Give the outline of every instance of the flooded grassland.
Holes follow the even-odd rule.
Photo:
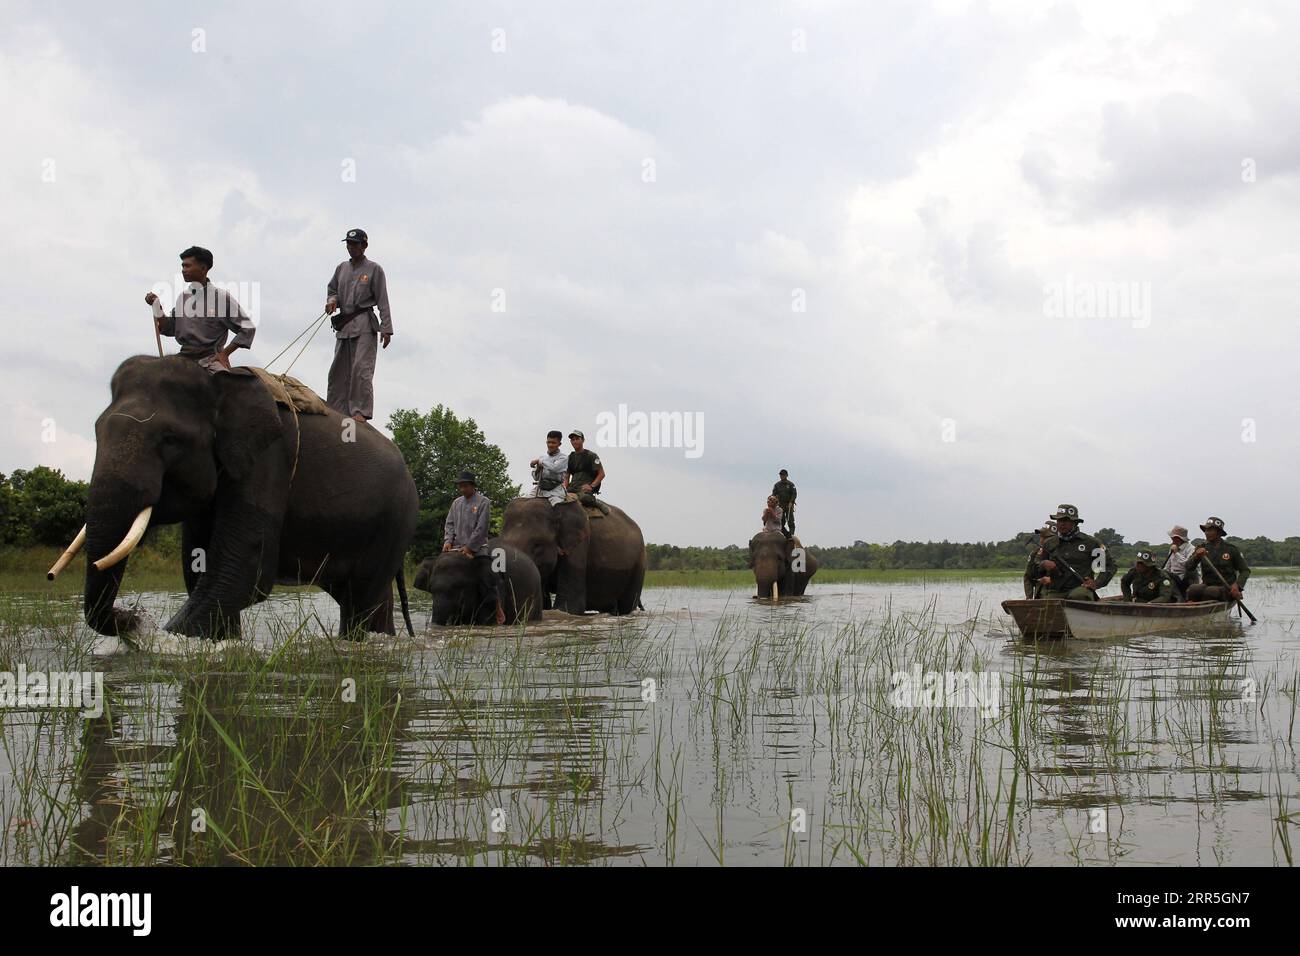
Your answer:
[[[0,708],[0,864],[873,865],[1291,865],[1300,825],[1296,714],[1300,677],[1300,578],[1262,573],[1252,579],[1248,601],[1261,622],[1106,642],[1025,645],[998,606],[1019,589],[1018,577],[815,582],[804,600],[756,601],[746,589],[650,588],[644,611],[623,619],[554,615],[527,629],[429,629],[416,596],[417,637],[338,641],[334,603],[311,590],[283,592],[244,615],[245,640],[216,646],[153,632],[135,649],[90,633],[81,623],[77,595],[0,594],[0,672],[99,674],[102,707],[15,702]],[[182,596],[153,591],[135,596],[150,619],[163,621]]]

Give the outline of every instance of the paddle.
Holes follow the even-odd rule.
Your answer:
[[[1213,562],[1208,560],[1208,550],[1207,554],[1202,556],[1203,562],[1209,566],[1214,572],[1216,576],[1225,589],[1230,589],[1230,587]],[[1246,616],[1250,619],[1252,626],[1258,622],[1256,618],[1239,598],[1235,602],[1240,612],[1244,612]]]

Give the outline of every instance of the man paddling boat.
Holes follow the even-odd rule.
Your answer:
[[[1226,540],[1223,519],[1212,516],[1199,526],[1205,535],[1205,544],[1194,551],[1188,569],[1202,568],[1202,583],[1193,585],[1188,592],[1188,600],[1193,601],[1240,601],[1245,583],[1251,572],[1240,550]]]

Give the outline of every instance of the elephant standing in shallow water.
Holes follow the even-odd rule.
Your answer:
[[[171,632],[214,639],[239,636],[241,610],[265,598],[276,584],[318,584],[341,606],[340,635],[366,630],[393,634],[392,583],[396,580],[409,630],[402,562],[414,532],[418,509],[416,488],[399,450],[370,425],[345,422],[336,411],[308,415],[277,404],[266,384],[247,370],[211,374],[186,358],[141,356],[125,360],[111,379],[111,403],[96,422],[97,449],[83,532],[87,559],[83,614],[88,625],[103,635],[127,633],[137,625],[136,614],[114,605],[129,554],[149,526],[182,524],[182,563],[188,599],[165,626]]]
[[[505,508],[500,540],[528,554],[539,569],[544,591],[556,593],[555,608],[576,615],[590,610],[625,615],[638,608],[648,560],[640,527],[621,509],[609,504],[610,514],[599,518],[589,518],[583,505],[573,500],[554,506],[545,498],[515,498]]]
[[[754,536],[749,543],[749,566],[754,570],[758,598],[771,598],[774,583],[779,597],[803,595],[810,580],[819,567],[816,559],[804,549],[797,537],[788,538],[780,531],[764,531]]]
[[[488,596],[481,595],[479,571],[474,560],[456,550],[425,558],[414,577],[414,587],[432,594],[431,619],[436,625],[469,624],[489,625],[495,623],[495,606]],[[541,619],[544,601],[541,577],[536,566],[528,555],[494,537],[488,541],[488,552],[494,562],[506,625]]]

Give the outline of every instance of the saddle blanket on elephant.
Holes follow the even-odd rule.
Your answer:
[[[243,366],[249,371],[258,377],[268,388],[279,404],[296,409],[299,413],[312,414],[326,414],[329,407],[319,395],[299,380],[288,375],[277,375],[259,367]]]
[[[597,507],[588,505],[582,504],[584,510],[590,519],[603,519],[605,516]],[[566,495],[563,503],[582,503],[577,495],[569,491]]]

